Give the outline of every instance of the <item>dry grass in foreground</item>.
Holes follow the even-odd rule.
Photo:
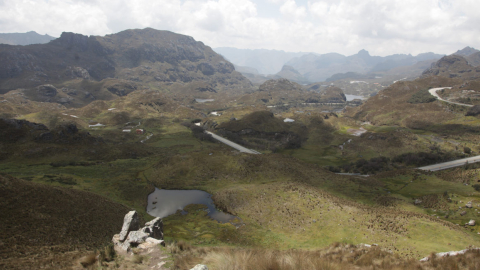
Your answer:
[[[456,269],[480,269],[480,250],[472,250],[462,255],[452,257],[436,258],[434,254],[430,255],[429,261],[423,262],[413,259],[407,259],[385,251],[376,246],[370,247],[360,245],[356,246],[336,243],[324,249],[315,251],[301,250],[291,250],[283,251],[260,249],[250,249],[226,247],[195,247],[183,242],[168,245],[169,250],[174,256],[175,265],[173,269],[190,269],[198,263],[206,264],[210,269],[219,270],[286,270],[301,269],[305,270],[316,269],[379,269],[391,270],[400,269],[416,269],[420,270],[441,269],[449,270]]]

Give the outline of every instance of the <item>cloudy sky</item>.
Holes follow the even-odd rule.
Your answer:
[[[232,47],[250,49],[272,49],[296,52],[300,51],[321,53],[336,52],[348,55],[355,54],[361,49],[367,49],[371,55],[387,55],[397,53],[409,53],[416,54],[429,51],[448,54],[469,45],[480,50],[480,1],[475,0],[219,0],[0,0],[0,33],[8,33],[33,31],[58,37],[63,32],[73,32],[89,35],[102,35],[114,33],[127,29],[150,27],[189,35],[211,47]]]

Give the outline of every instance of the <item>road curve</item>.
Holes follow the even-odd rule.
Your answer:
[[[451,168],[463,166],[463,165],[468,164],[479,162],[480,162],[480,156],[473,156],[475,157],[471,157],[457,160],[448,162],[431,165],[417,168],[418,169],[426,171],[436,171],[443,170]]]
[[[443,89],[451,89],[451,87],[443,87],[439,88],[435,88],[429,89],[429,93],[434,96],[438,98],[437,99],[445,102],[462,106],[473,107],[473,105],[460,103],[449,101],[441,98],[436,92]]]
[[[209,134],[215,139],[227,145],[240,151],[240,152],[252,154],[261,154],[261,153],[251,149],[246,148],[242,146],[224,138],[213,133],[208,131],[205,131],[205,133]]]

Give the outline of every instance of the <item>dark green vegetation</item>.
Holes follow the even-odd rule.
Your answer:
[[[216,127],[218,134],[244,146],[262,150],[270,150],[274,152],[281,148],[290,149],[299,148],[303,142],[307,139],[307,128],[305,125],[298,123],[286,123],[281,119],[274,117],[273,113],[266,111],[258,111],[247,115],[239,120],[233,119],[228,122],[225,122]]]
[[[438,99],[429,93],[428,89],[423,89],[412,95],[412,96],[408,101],[408,103],[416,104],[421,103],[428,103],[433,102]]]

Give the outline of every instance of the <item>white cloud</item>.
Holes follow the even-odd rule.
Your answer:
[[[32,30],[57,36],[64,31],[98,35],[114,33],[125,29],[151,27],[190,35],[210,46],[227,46],[245,48],[256,48],[279,49],[290,51],[312,51],[320,53],[336,52],[350,55],[366,48],[372,55],[383,55],[397,53],[419,53],[429,51],[440,53],[451,53],[467,45],[480,48],[480,1],[472,0],[404,0],[400,1],[384,0],[368,0],[364,1],[344,0],[149,0],[0,0],[0,32],[24,32]],[[256,9],[263,3],[270,3],[261,7],[276,9],[278,17],[261,17]]]
[[[307,12],[306,13],[306,8],[302,6],[297,6],[296,2],[293,0],[288,0],[280,7],[280,11],[282,14],[287,16],[291,18],[295,18],[297,19],[303,17],[305,17]]]

